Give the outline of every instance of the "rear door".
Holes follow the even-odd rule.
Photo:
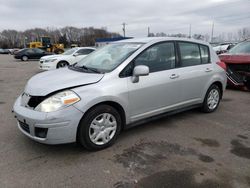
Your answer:
[[[209,46],[188,42],[178,42],[179,57],[180,61],[179,62],[179,66],[181,85],[181,92],[182,96],[181,96],[183,104],[194,104],[202,101],[202,96],[207,85],[213,73],[213,66],[210,60]]]
[[[175,67],[176,63],[175,42],[162,42],[164,43],[159,43],[152,46],[147,49],[134,59],[132,67],[139,65],[145,65],[149,67],[150,72],[148,76],[141,76],[138,83],[133,83],[131,77],[127,78],[129,94],[129,109],[130,113],[131,121],[134,121],[161,113],[171,109],[180,101],[180,85],[178,78]]]

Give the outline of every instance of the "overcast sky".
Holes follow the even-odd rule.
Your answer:
[[[87,27],[91,26],[98,27],[107,27],[109,31],[122,33],[122,23],[126,22],[126,34],[129,36],[142,37],[147,35],[147,29],[149,26],[152,32],[179,33],[179,32],[188,34],[189,30],[189,24],[192,24],[192,33],[211,34],[212,22],[214,22],[215,30],[215,34],[234,31],[243,27],[250,27],[250,0],[161,0],[74,0],[0,0],[0,30],[9,29],[23,30],[29,28],[40,27],[44,28],[49,27],[62,27],[66,26]]]

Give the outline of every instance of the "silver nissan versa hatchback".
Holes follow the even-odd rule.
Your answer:
[[[225,65],[220,61],[210,45],[204,42],[190,39],[174,38],[145,38],[143,39],[131,39],[113,43],[99,49],[80,61],[66,68],[40,73],[34,76],[28,81],[23,93],[17,99],[13,108],[18,125],[22,133],[36,141],[47,144],[58,144],[74,142],[78,142],[89,150],[96,150],[105,148],[113,144],[123,129],[155,118],[196,107],[200,107],[205,112],[212,112],[216,110],[219,104],[226,86],[226,80]]]

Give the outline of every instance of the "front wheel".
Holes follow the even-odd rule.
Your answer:
[[[24,56],[26,55],[22,56],[21,60],[24,61],[28,61],[28,56]]]
[[[98,150],[103,149],[112,145],[115,141],[121,130],[121,119],[120,115],[117,111],[116,109],[111,106],[107,105],[100,105],[98,106],[97,106],[92,109],[84,116],[79,125],[77,136],[77,141],[88,150]]]
[[[57,66],[57,70],[59,68],[63,68],[69,65],[69,63],[65,61],[62,61],[58,63]]]
[[[221,99],[221,92],[218,86],[214,84],[210,86],[205,96],[204,101],[202,107],[202,111],[208,113],[214,112],[218,107]]]

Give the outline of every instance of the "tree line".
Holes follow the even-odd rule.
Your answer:
[[[76,44],[79,46],[94,46],[96,38],[106,38],[121,37],[120,33],[108,32],[106,28],[96,28],[92,27],[82,28],[68,26],[59,29],[57,28],[45,28],[47,29],[40,28],[28,29],[24,31],[10,30],[3,30],[0,34],[0,48],[23,48],[27,43],[35,41],[40,41],[40,37],[45,36],[50,36],[52,43],[62,43],[66,47],[70,47],[71,44]],[[216,36],[214,36],[212,40],[209,34],[202,35],[204,34],[193,34],[191,37],[200,40],[203,40],[209,42],[226,42],[224,41],[238,42],[250,38],[250,27],[247,27],[240,29],[236,32],[223,32]],[[186,34],[179,33],[175,34],[167,34],[163,32],[158,33],[149,33],[148,37],[163,37],[167,36],[172,37],[190,37]]]
[[[120,37],[120,34],[112,32],[108,32],[105,28],[96,28],[92,27],[84,28],[80,28],[68,26],[59,29],[57,28],[45,28],[47,29],[40,28],[28,29],[24,31],[10,30],[11,29],[3,30],[0,34],[0,48],[21,48],[25,47],[27,43],[35,41],[40,41],[40,37],[45,36],[47,36],[51,38],[52,43],[63,43],[66,47],[70,47],[71,44],[76,44],[79,46],[94,46],[96,37],[97,38],[105,38]]]

